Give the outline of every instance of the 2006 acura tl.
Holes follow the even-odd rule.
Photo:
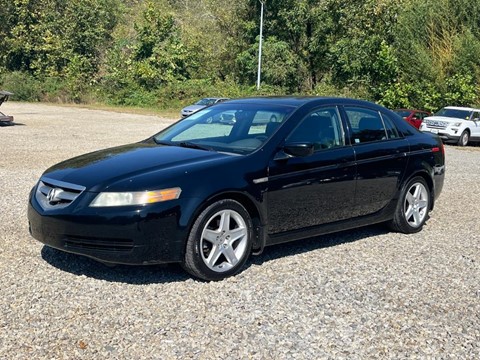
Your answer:
[[[86,154],[63,162],[48,169],[31,192],[28,214],[31,235],[47,245],[65,251],[90,257],[106,263],[147,264],[178,262],[192,275],[205,280],[218,280],[239,272],[251,253],[260,254],[265,246],[385,221],[396,231],[411,233],[421,230],[443,186],[445,169],[443,144],[436,135],[419,132],[391,111],[371,103],[352,99],[279,97],[231,100],[199,111],[141,142]]]

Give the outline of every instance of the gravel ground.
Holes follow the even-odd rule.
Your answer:
[[[44,170],[60,160],[93,150],[140,140],[157,131],[172,121],[156,117],[44,105],[7,102],[0,110],[15,116],[16,126],[0,127],[0,220],[0,359],[340,359],[401,358],[480,359],[480,147],[447,147],[447,175],[444,190],[424,230],[416,235],[389,233],[377,226],[267,248],[263,255],[251,258],[242,274],[218,283],[205,283],[190,279],[178,265],[143,267],[118,266],[110,268],[88,259],[47,248],[29,236],[26,215],[28,192]]]

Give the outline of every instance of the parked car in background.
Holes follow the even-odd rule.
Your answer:
[[[438,136],[417,131],[388,109],[365,101],[337,98],[276,97],[237,99],[205,108],[141,142],[98,151],[61,162],[45,171],[30,193],[28,212],[29,228],[33,237],[53,248],[90,257],[106,263],[147,264],[178,262],[193,276],[206,280],[220,280],[241,271],[250,254],[260,255],[266,246],[377,223],[387,223],[392,230],[412,234],[421,230],[442,190],[445,170],[444,147]],[[233,113],[237,120],[232,124],[225,124],[212,120]],[[265,123],[254,123],[257,118],[273,120]]]
[[[253,118],[252,125],[263,125],[271,123],[281,122],[283,118],[284,114],[268,111],[266,112],[262,111],[258,111]],[[242,111],[237,112],[239,113],[233,112],[235,113],[226,113],[222,114],[219,122],[223,124],[231,125],[235,124],[237,117],[242,117]]]
[[[480,109],[465,107],[448,106],[443,108],[430,117],[425,118],[420,128],[421,131],[437,134],[445,142],[450,143],[454,143],[460,146],[465,146],[470,142],[480,142]]]
[[[204,98],[191,105],[186,107],[181,110],[181,118],[186,117],[198,111],[199,110],[211,105],[227,100],[229,99],[227,98]]]
[[[1,112],[0,113],[0,126],[12,125],[13,123],[13,116],[6,115]],[[8,100],[10,96],[15,95],[12,93],[7,91],[1,90],[0,91],[0,105],[4,104],[2,103]]]
[[[424,118],[431,115],[431,113],[426,111],[421,110],[409,109],[395,109],[394,112],[401,116],[404,120],[408,122],[418,129],[419,129],[422,122]]]

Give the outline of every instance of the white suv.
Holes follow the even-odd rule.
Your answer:
[[[435,133],[445,142],[455,143],[461,146],[466,146],[469,142],[480,141],[480,110],[472,108],[447,106],[441,109],[432,116],[424,118],[420,128],[421,131]]]

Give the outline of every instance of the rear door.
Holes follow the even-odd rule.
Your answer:
[[[386,115],[374,110],[355,106],[345,106],[344,110],[349,123],[351,140],[356,157],[357,171],[355,202],[355,216],[361,216],[374,213],[384,208],[395,195],[403,178],[407,163],[409,148],[408,141],[402,137],[391,119]]]

